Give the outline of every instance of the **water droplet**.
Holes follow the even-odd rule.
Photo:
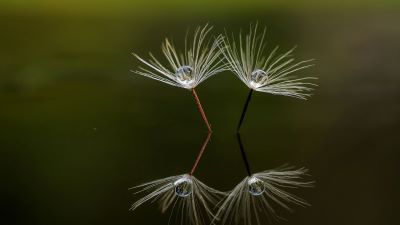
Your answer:
[[[263,181],[253,176],[247,181],[248,187],[249,188],[248,190],[251,195],[256,196],[263,194],[263,193],[265,190],[265,186]]]
[[[178,68],[175,75],[176,76],[176,80],[182,85],[187,88],[192,88],[193,85],[195,81],[194,78],[194,72],[192,67],[188,66],[182,66]]]
[[[184,176],[186,177],[183,177],[174,182],[175,192],[179,197],[185,197],[189,196],[192,192],[193,187],[193,183],[190,177]]]
[[[264,71],[260,69],[257,69],[253,71],[250,78],[250,85],[254,88],[259,88],[257,87],[261,86],[265,79],[268,79],[267,73]]]

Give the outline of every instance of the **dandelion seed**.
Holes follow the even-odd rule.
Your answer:
[[[219,210],[216,215],[216,218],[220,218],[221,224],[230,224],[233,222],[237,224],[261,224],[262,219],[265,218],[271,221],[272,219],[277,220],[282,218],[276,214],[275,206],[278,205],[290,211],[292,210],[290,204],[305,206],[309,205],[304,200],[289,192],[283,189],[287,189],[303,187],[312,187],[313,182],[301,181],[308,170],[304,168],[293,170],[289,167],[284,167],[273,170],[269,170],[259,173],[253,174],[244,178],[233,190],[228,193],[226,198],[222,203]],[[219,219],[215,219],[214,223],[218,220]]]
[[[181,223],[196,225],[205,224],[216,218],[213,210],[214,206],[218,203],[225,194],[206,185],[194,177],[193,175],[200,161],[212,134],[209,132],[202,146],[190,171],[190,173],[176,176],[173,176],[157,180],[131,188],[137,190],[136,194],[145,192],[147,194],[132,205],[131,210],[134,210],[138,207],[147,202],[154,202],[158,201],[161,207],[163,213],[172,207],[172,211],[170,220],[175,210],[180,212]]]
[[[149,182],[133,188],[131,189],[138,189],[137,193],[145,192],[147,194],[132,205],[131,210],[134,210],[141,205],[147,202],[153,202],[158,201],[161,207],[161,211],[165,212],[172,207],[172,212],[170,219],[175,210],[182,213],[179,217],[181,218],[181,223],[196,225],[204,224],[216,217],[215,216],[212,211],[215,204],[220,201],[221,197],[224,193],[221,192],[209,187],[190,174],[184,174],[182,175],[169,177]]]
[[[203,27],[198,27],[195,31],[193,36],[186,36],[185,45],[185,50],[182,52],[178,52],[172,43],[167,38],[162,45],[162,51],[169,65],[167,66],[162,64],[150,53],[150,60],[147,61],[136,54],[133,55],[141,62],[147,66],[147,68],[139,67],[139,69],[131,72],[174,86],[191,90],[202,117],[209,131],[211,132],[211,127],[206,116],[195,89],[195,87],[208,78],[227,69],[227,67],[222,58],[220,57],[222,53],[219,47],[223,39],[221,35],[217,36],[214,40],[207,38],[213,27],[206,25]]]
[[[303,176],[307,174],[308,169],[302,168],[295,170],[291,167],[283,166],[274,170],[268,170],[260,173],[252,174],[249,162],[242,142],[240,133],[237,133],[237,140],[241,153],[242,158],[248,175],[231,191],[227,194],[225,199],[222,202],[213,222],[214,224],[218,219],[224,224],[238,223],[243,224],[253,224],[253,222],[260,224],[261,219],[265,217],[269,220],[281,218],[276,213],[274,205],[279,205],[290,211],[289,203],[305,206],[308,205],[304,200],[284,190],[286,188],[312,187],[313,182],[302,180]]]
[[[310,96],[311,87],[316,85],[310,82],[315,77],[305,77],[299,78],[291,74],[312,66],[310,63],[313,60],[307,60],[296,62],[292,55],[294,48],[282,54],[277,54],[278,46],[269,53],[266,52],[266,46],[265,42],[266,28],[258,35],[258,27],[257,23],[254,27],[250,26],[250,33],[244,36],[240,33],[238,44],[233,36],[232,40],[226,39],[222,39],[221,49],[228,63],[230,70],[243,82],[247,85],[250,89],[237,129],[239,131],[249,104],[253,91],[265,92],[270,94],[287,96],[304,99]]]

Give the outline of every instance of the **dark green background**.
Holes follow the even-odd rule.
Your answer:
[[[268,27],[269,46],[281,45],[285,49],[297,44],[296,56],[300,59],[316,58],[316,66],[298,74],[316,76],[319,84],[310,100],[306,101],[258,93],[254,95],[243,128],[243,139],[253,171],[260,171],[277,167],[285,163],[309,167],[317,187],[299,192],[313,207],[297,208],[294,214],[282,213],[289,220],[280,224],[334,225],[341,224],[355,225],[397,224],[398,220],[400,106],[400,7],[396,1],[296,1],[264,3],[260,1],[143,1],[49,1],[16,1],[0,2],[0,161],[1,168],[0,197],[2,224],[70,224],[167,224],[168,215],[161,215],[156,205],[147,205],[134,212],[127,211],[136,198],[127,189],[143,182],[188,172],[207,133],[190,93],[128,72],[139,64],[130,53],[135,52],[145,56],[149,50],[159,56],[161,40],[172,36],[178,46],[187,29],[208,23],[216,26],[215,33],[227,30],[236,32],[256,21]],[[226,72],[213,77],[198,87],[198,92],[215,132],[197,171],[197,177],[207,184],[221,190],[232,189],[246,174],[233,133],[248,90],[232,73]]]

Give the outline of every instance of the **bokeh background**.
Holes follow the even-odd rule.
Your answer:
[[[215,25],[215,33],[227,30],[236,32],[256,21],[268,27],[268,43],[271,48],[279,44],[284,50],[298,44],[296,54],[299,59],[316,58],[316,66],[300,73],[320,78],[312,99],[306,101],[258,93],[254,95],[242,131],[242,137],[253,171],[260,171],[277,167],[285,163],[309,168],[317,187],[297,193],[312,203],[312,207],[296,209],[295,213],[282,213],[287,220],[279,224],[354,225],[398,224],[400,109],[400,1],[262,1],[214,0],[172,1],[117,0],[109,1],[82,0],[57,1],[47,0],[27,1],[21,0],[5,1],[0,1],[0,200],[2,224],[39,224],[168,224],[169,214],[161,214],[156,205],[144,206],[134,212],[127,211],[136,198],[128,188],[147,181],[188,172],[207,133],[192,98],[186,90],[171,87],[130,73],[138,64],[130,52],[146,55],[150,51],[159,57],[161,40],[172,36],[179,47],[187,29],[208,23]],[[225,191],[233,187],[246,175],[234,132],[248,89],[230,73],[226,72],[212,78],[197,89],[215,132],[197,171],[197,178],[214,187]]]

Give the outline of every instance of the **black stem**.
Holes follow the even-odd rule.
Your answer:
[[[237,128],[237,132],[239,132],[243,121],[248,107],[250,101],[253,93],[253,89],[250,89],[250,92],[248,94],[244,107],[242,111],[242,112]]]
[[[247,156],[245,151],[241,140],[241,136],[240,133],[237,133],[236,135],[239,146],[241,152],[242,158],[244,162],[248,176],[251,176],[252,173],[251,172],[250,166],[248,161]]]

